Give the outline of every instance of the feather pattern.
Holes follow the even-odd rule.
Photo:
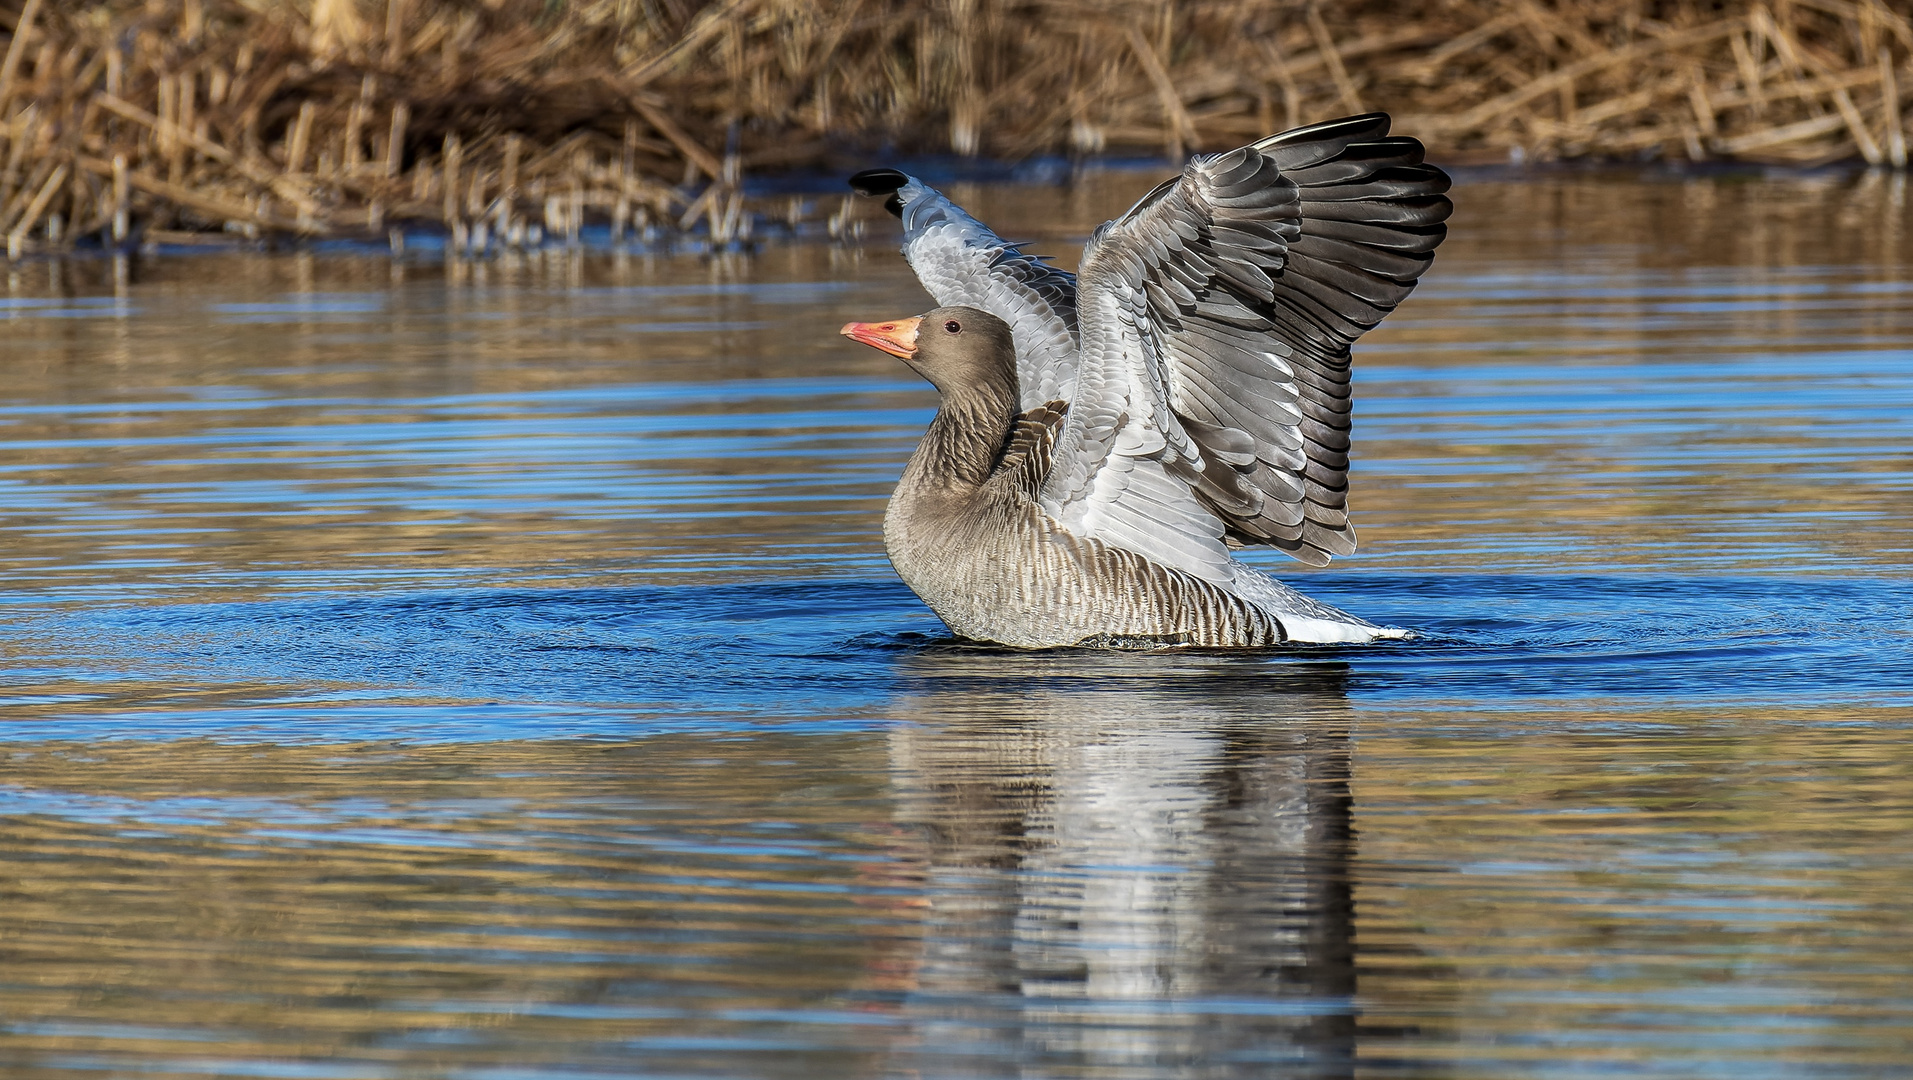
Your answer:
[[[1289,603],[1298,595],[1229,556],[1230,543],[1270,544],[1313,566],[1355,550],[1347,513],[1351,345],[1409,294],[1446,232],[1448,177],[1424,161],[1420,142],[1388,136],[1389,118],[1375,113],[1299,128],[1223,154],[1197,157],[1090,238],[1077,276],[1065,273],[1003,240],[932,188],[894,170],[873,170],[852,179],[860,192],[890,195],[885,205],[904,222],[904,255],[939,304],[975,306],[1008,322],[1015,340],[1019,408],[1032,426],[1017,479],[1032,491],[1038,509],[1067,535],[1141,557],[1147,564],[1250,600]],[[1313,618],[1352,618],[1317,604]]]
[[[1074,275],[1056,268],[997,235],[935,189],[894,170],[871,170],[852,180],[865,193],[892,193],[885,205],[902,220],[906,234],[902,254],[940,306],[968,306],[983,310],[1009,323],[1016,343],[1020,407],[1027,412],[1053,400],[1072,401],[1077,348],[1076,285]],[[870,192],[858,179],[880,176],[880,190]]]
[[[1128,424],[1156,423],[1176,453],[1163,459],[1172,475],[1185,460],[1194,465],[1190,498],[1215,515],[1228,539],[1274,545],[1316,566],[1355,549],[1347,514],[1350,345],[1405,297],[1430,260],[1449,208],[1446,176],[1421,162],[1421,145],[1410,139],[1386,139],[1387,118],[1371,115],[1299,129],[1232,152],[1191,161],[1180,177],[1157,188],[1093,237],[1079,273],[1079,383],[1125,405],[1117,414]],[[1127,498],[1124,490],[1093,482],[1098,470],[1134,471],[1086,412],[1067,425],[1045,497],[1063,520],[1094,530],[1113,515],[1105,502]],[[1180,542],[1182,508],[1160,530],[1168,542]],[[1211,458],[1220,458],[1240,479],[1231,485]],[[1195,544],[1184,554],[1200,561],[1208,551]],[[1151,405],[1169,405],[1166,423]]]

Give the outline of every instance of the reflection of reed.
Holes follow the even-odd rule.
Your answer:
[[[384,551],[397,564],[545,565],[586,574],[629,555],[674,568],[734,562],[766,547],[817,551],[824,536],[862,562],[882,557],[874,545],[882,502],[915,433],[888,420],[872,428],[868,409],[909,410],[925,397],[896,391],[894,363],[849,352],[831,331],[866,304],[900,308],[922,296],[914,282],[867,282],[851,293],[862,266],[839,266],[842,251],[813,245],[779,248],[746,260],[499,260],[460,288],[429,269],[403,281],[385,259],[210,255],[192,264],[159,260],[118,306],[95,297],[114,288],[108,261],[50,262],[14,279],[18,306],[7,309],[10,347],[43,360],[9,367],[7,397],[20,408],[0,417],[0,461],[27,490],[7,500],[10,537],[0,567],[29,568],[35,584],[166,576],[169,564],[114,555],[125,543],[178,542],[196,567],[314,566],[333,584],[346,552]],[[748,502],[769,512],[747,519],[743,538],[715,535],[708,506]],[[246,399],[204,411],[177,403],[241,385]],[[815,389],[787,398],[763,378],[817,379]],[[92,521],[119,520],[127,530],[72,527],[67,515],[81,506]],[[823,315],[776,292],[812,288]],[[746,386],[702,395],[694,388],[722,380],[753,380]],[[840,376],[873,374],[891,383],[876,392]],[[781,456],[789,475],[768,483],[761,468]],[[620,536],[576,525],[588,516]],[[677,330],[643,332],[661,318]]]
[[[1460,203],[1455,245],[1399,316],[1363,341],[1356,435],[1365,460],[1357,481],[1370,555],[1396,556],[1396,565],[1669,570],[1695,566],[1757,573],[1906,565],[1899,513],[1906,466],[1897,429],[1876,419],[1874,386],[1902,379],[1899,349],[1913,328],[1903,296],[1909,259],[1905,178],[1876,172],[1857,177],[1751,183],[1704,179],[1645,184],[1619,178],[1559,184],[1477,183]]]
[[[233,255],[133,264],[146,277],[92,317],[37,318],[33,301],[113,292],[109,262],[47,262],[19,273],[8,318],[10,411],[0,419],[0,464],[11,470],[4,568],[19,585],[314,581],[350,587],[342,566],[453,580],[502,568],[599,584],[685,568],[807,574],[881,567],[880,507],[934,397],[902,391],[888,358],[844,351],[831,331],[847,320],[921,309],[922,290],[874,238],[869,251],[794,245],[731,260],[503,259],[451,280],[385,260]],[[1358,361],[1356,508],[1368,555],[1491,567],[1628,556],[1643,568],[1680,551],[1755,552],[1775,537],[1868,564],[1902,565],[1903,437],[1890,427],[1824,422],[1827,392],[1864,405],[1877,393],[1820,381],[1800,413],[1750,409],[1734,398],[1706,398],[1693,413],[1704,468],[1671,454],[1653,408],[1671,379],[1640,382],[1645,409],[1591,419],[1607,449],[1532,422],[1535,391],[1584,392],[1556,374],[1576,358],[1636,358],[1646,368],[1730,352],[1841,351],[1857,365],[1913,334],[1900,286],[1909,262],[1904,180],[1872,175],[1776,182],[1705,179],[1647,185],[1584,176],[1469,186],[1438,268],[1402,310],[1365,339]],[[1128,205],[1150,182],[1148,175],[1104,172],[1070,188],[969,189],[963,198],[1010,235],[1035,235],[1068,266],[1068,239]],[[1427,419],[1480,383],[1449,374],[1523,365],[1512,396],[1466,412],[1452,431],[1433,432]],[[843,378],[801,399],[739,395],[713,381]],[[759,300],[750,285],[827,280],[851,285],[802,305]],[[279,323],[207,323],[211,301],[282,304]],[[626,326],[668,303],[670,321],[709,319],[710,332],[633,333]],[[330,317],[296,309],[347,292],[373,310]],[[1759,543],[1693,545],[1698,511],[1710,532],[1726,528]],[[682,383],[685,392],[644,402],[616,388]],[[714,290],[705,298],[646,294],[694,282]],[[1821,356],[1785,376],[1811,382],[1833,361]],[[1505,275],[1520,276],[1524,297],[1498,296]],[[1392,421],[1377,405],[1390,397],[1405,405]],[[777,511],[738,517],[742,503]],[[1817,467],[1775,468],[1780,457]]]
[[[1279,1061],[1295,1076],[1350,1075],[1354,1046],[1348,730],[1340,667],[1281,673],[1184,657],[1024,657],[960,652],[914,656],[901,666],[907,689],[896,715],[917,721],[891,736],[902,819],[922,830],[929,914],[910,1007],[939,1075],[995,1075],[998,1065],[1034,1060],[1084,1076],[1129,1075],[1127,1069],[1176,1063],[1212,1076],[1263,1076]]]
[[[1606,701],[1579,695],[1545,706],[1485,714],[1475,700],[1453,708],[1427,703],[1364,712],[1356,797],[1362,841],[1359,887],[1364,1021],[1419,1025],[1398,1044],[1440,1075],[1490,1076],[1506,1065],[1511,1046],[1550,1056],[1545,1075],[1629,1071],[1650,1060],[1682,1074],[1805,1075],[1815,1070],[1861,1077],[1904,1073],[1913,1008],[1913,924],[1905,916],[1913,817],[1913,760],[1905,746],[1913,710],[1900,703],[1726,705],[1718,687],[1667,700]]]
[[[102,1072],[243,1075],[269,1061],[276,1076],[552,1075],[571,1069],[598,1076],[699,1074],[715,1059],[748,1071],[780,1033],[805,1064],[750,1072],[767,1077],[866,1076],[873,1027],[839,999],[846,981],[871,967],[892,937],[914,940],[914,918],[847,902],[851,871],[841,853],[870,851],[870,834],[885,835],[881,742],[864,736],[828,741],[772,734],[730,745],[700,737],[625,744],[554,743],[273,747],[190,741],[20,745],[0,751],[0,1017],[0,1076],[32,1080],[67,1075],[77,1059]],[[837,1025],[802,1021],[842,1007]]]

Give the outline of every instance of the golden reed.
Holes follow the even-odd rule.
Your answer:
[[[1641,0],[1358,0],[1342,4],[1224,0],[326,0],[14,0],[0,18],[9,34],[0,73],[0,225],[10,256],[181,230],[266,234],[379,236],[411,224],[445,228],[466,249],[576,235],[587,219],[627,231],[705,227],[719,243],[747,237],[767,208],[747,205],[739,186],[745,172],[832,164],[861,149],[988,155],[1163,153],[1225,148],[1287,125],[1382,108],[1444,161],[1665,158],[1906,165],[1903,95],[1913,83],[1913,4],[1858,0],[1702,3]]]

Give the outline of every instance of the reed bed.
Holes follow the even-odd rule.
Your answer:
[[[1344,4],[1226,0],[221,0],[25,1],[0,12],[9,40],[0,67],[0,224],[9,256],[208,230],[255,236],[390,236],[442,229],[456,252],[577,240],[589,222],[618,239],[696,232],[721,245],[797,221],[807,205],[744,197],[745,174],[834,165],[881,152],[996,156],[1166,154],[1225,148],[1288,125],[1380,107],[1447,161],[1670,158],[1820,164],[1849,158],[1902,169],[1906,161],[1905,93],[1913,86],[1913,3],[1851,0],[1724,4],[1630,0],[1353,0]],[[838,228],[852,210],[831,200],[819,210]]]

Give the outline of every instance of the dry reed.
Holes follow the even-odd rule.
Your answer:
[[[0,69],[0,226],[11,258],[99,238],[110,246],[177,229],[300,235],[381,235],[421,223],[446,230],[458,251],[577,238],[586,221],[609,224],[613,236],[702,228],[717,243],[746,239],[767,217],[740,190],[745,172],[840,163],[849,151],[948,152],[1006,157],[1212,150],[1311,119],[1382,107],[1447,160],[1665,157],[1819,163],[1849,158],[1904,168],[1913,26],[1905,0],[1797,0],[1725,5],[1639,0],[1452,0],[1252,3],[1241,0],[570,0],[113,0],[67,3],[30,0],[0,19],[10,34]]]

